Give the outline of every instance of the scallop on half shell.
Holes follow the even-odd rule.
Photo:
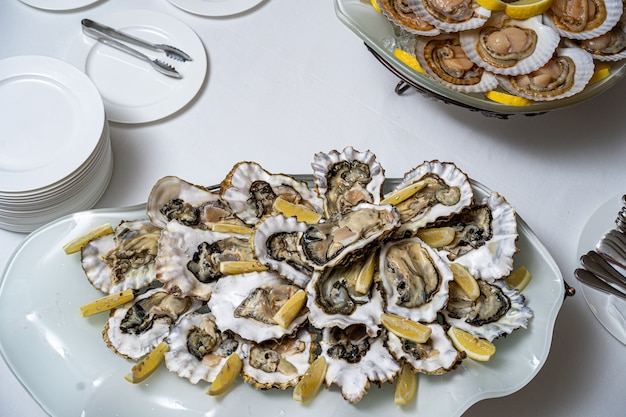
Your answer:
[[[544,15],[544,21],[555,28],[560,35],[565,38],[582,40],[583,39],[593,39],[607,32],[615,26],[619,21],[623,13],[624,6],[622,0],[553,0],[551,6]]]

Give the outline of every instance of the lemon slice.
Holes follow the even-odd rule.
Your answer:
[[[112,227],[109,223],[105,223],[100,225],[81,235],[72,240],[63,246],[63,248],[66,254],[71,254],[79,251],[86,244],[90,241],[94,239],[107,234],[111,234],[114,232]]]
[[[477,4],[478,4],[486,9],[493,11],[501,11],[506,9],[506,3],[500,0],[475,0]]]
[[[372,6],[378,13],[382,13],[382,12],[378,4],[377,0],[370,0]]]
[[[386,204],[390,204],[395,205],[400,203],[406,200],[422,189],[426,186],[426,181],[418,181],[407,186],[392,193],[381,201],[380,205]]]
[[[210,386],[206,393],[207,395],[216,396],[221,395],[230,389],[235,382],[242,368],[242,362],[240,358],[236,353],[232,353],[227,359]]]
[[[317,223],[321,220],[322,216],[315,211],[305,206],[298,204],[293,203],[279,197],[274,200],[273,209],[278,212],[281,213],[287,217],[296,217],[297,221],[313,224]]]
[[[522,20],[537,16],[542,14],[548,10],[552,4],[552,0],[519,0],[511,3],[507,3],[504,10],[507,15],[514,19]]]
[[[383,325],[387,330],[404,339],[418,343],[425,343],[430,337],[432,331],[429,327],[425,325],[394,314],[384,313],[381,316],[381,320]]]
[[[472,301],[476,300],[480,295],[480,289],[478,284],[475,278],[465,267],[460,264],[456,263],[451,263],[450,267],[453,273],[454,280],[461,289],[467,294],[468,298]]]
[[[420,73],[425,74],[425,72],[417,60],[415,56],[410,53],[398,48],[394,49],[394,56],[412,69]]]
[[[595,68],[594,73],[589,82],[589,83],[593,83],[601,80],[609,76],[611,72],[611,68],[609,64],[605,62],[598,62],[595,64]]]
[[[414,398],[417,390],[418,380],[418,376],[408,363],[404,362],[397,380],[394,397],[394,404],[399,405],[405,405],[411,402]]]
[[[451,227],[440,227],[436,228],[422,229],[417,231],[417,236],[421,239],[428,245],[434,248],[441,248],[452,243],[456,235],[455,229]]]
[[[521,291],[527,285],[531,278],[531,274],[530,273],[525,266],[520,266],[512,272],[509,276],[505,278],[505,282],[512,288]]]
[[[98,313],[110,310],[127,302],[133,300],[134,296],[132,289],[128,289],[121,292],[108,295],[93,301],[80,307],[80,310],[83,317],[87,317]]]
[[[456,349],[460,351],[464,351],[469,358],[479,361],[488,361],[495,355],[496,349],[495,345],[485,339],[478,338],[463,330],[451,326],[447,333]]]
[[[263,265],[256,261],[220,261],[219,268],[221,274],[226,275],[234,275],[247,273],[252,272],[256,272],[265,271],[269,269],[267,266]]]
[[[373,280],[375,269],[377,252],[375,251],[369,254],[362,267],[359,271],[354,287],[355,291],[361,294],[365,294],[369,293],[370,287]]]
[[[508,105],[515,106],[527,106],[532,104],[533,102],[525,98],[501,92],[494,90],[492,90],[485,93],[485,96],[489,99],[495,102]]]
[[[298,314],[304,305],[306,301],[306,291],[300,289],[290,297],[288,301],[283,304],[273,317],[273,320],[277,323],[283,328],[287,328],[293,320]]]
[[[217,222],[219,223],[214,223],[211,227],[212,232],[228,233],[246,235],[250,235],[253,229],[247,226],[229,223],[223,222]]]
[[[325,357],[319,356],[309,367],[295,387],[293,391],[293,400],[300,402],[306,402],[312,399],[317,393],[321,387],[324,381],[328,366]]]
[[[139,362],[133,366],[129,374],[124,377],[127,381],[135,384],[143,381],[156,371],[164,360],[164,354],[169,351],[169,347],[166,342],[162,342]]]

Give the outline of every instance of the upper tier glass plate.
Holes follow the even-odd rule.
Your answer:
[[[477,362],[467,359],[457,369],[440,376],[420,375],[416,401],[402,408],[393,404],[394,386],[386,383],[380,389],[374,385],[356,406],[344,401],[337,387],[323,390],[309,403],[303,404],[293,401],[291,389],[262,391],[238,380],[232,389],[221,398],[206,396],[208,384],[193,385],[162,367],[142,384],[132,385],[123,378],[133,365],[113,353],[104,343],[101,336],[106,314],[83,318],[78,310],[80,306],[102,296],[85,278],[78,254],[66,255],[61,247],[73,238],[105,222],[115,225],[122,220],[145,218],[145,206],[92,210],[64,217],[35,231],[18,247],[5,268],[0,286],[0,351],[9,367],[42,408],[53,417],[113,415],[121,417],[178,415],[188,417],[260,415],[315,416],[326,415],[349,416],[392,416],[409,414],[419,416],[458,417],[473,404],[481,400],[508,395],[520,389],[533,379],[547,359],[556,318],[564,299],[564,284],[560,271],[550,254],[523,220],[519,219],[519,250],[515,262],[528,268],[534,277],[523,291],[534,314],[528,327],[496,341],[497,353],[490,362]],[[476,198],[482,197],[488,190],[475,183]]]
[[[154,43],[168,44],[182,49],[192,57],[193,61],[181,62],[168,58],[160,52],[146,51],[137,46],[132,47],[151,57],[161,59],[174,66],[183,79],[175,79],[159,73],[146,62],[106,45],[102,44],[80,32],[80,22],[77,22],[77,30],[80,34],[70,48],[68,60],[84,72],[93,80],[103,99],[108,120],[121,123],[144,123],[162,119],[178,111],[190,102],[202,87],[207,74],[207,58],[205,48],[197,34],[183,22],[166,14],[145,10],[133,10],[100,16],[85,16],[106,25]]]
[[[22,2],[33,7],[45,10],[57,11],[78,9],[76,8],[84,7],[97,2],[101,0],[19,0]]]
[[[244,12],[263,2],[265,0],[167,0],[172,4],[187,12],[204,16],[210,16],[215,17],[232,15]]]

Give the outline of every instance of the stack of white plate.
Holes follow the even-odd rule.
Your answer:
[[[101,96],[93,83],[85,74],[66,62],[43,56],[18,56],[0,60],[0,124],[2,131],[0,138],[0,228],[18,232],[29,232],[63,215],[91,208],[100,198],[108,186],[113,168],[113,159],[108,126]]]

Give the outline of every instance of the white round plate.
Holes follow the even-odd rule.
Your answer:
[[[90,5],[101,0],[20,0],[21,2],[33,7],[45,10],[52,10],[56,11],[67,10],[71,10]]]
[[[172,4],[185,11],[195,14],[206,16],[211,16],[215,17],[232,15],[244,12],[263,2],[265,0],[167,0]]]
[[[187,105],[196,95],[204,83],[207,72],[207,59],[205,49],[199,37],[189,26],[177,19],[161,13],[144,10],[135,10],[94,17],[91,19],[154,43],[168,44],[180,48],[192,57],[192,61],[182,62],[166,57],[162,52],[143,50],[137,46],[132,47],[151,57],[160,59],[174,66],[183,79],[175,79],[159,73],[148,63],[105,45],[83,34],[72,45],[69,52],[68,60],[84,71],[94,82],[103,98],[108,120],[128,124],[151,122],[169,116]]]
[[[144,383],[133,386],[123,379],[133,364],[113,354],[103,341],[101,334],[108,315],[104,314],[82,318],[78,307],[103,295],[87,281],[81,266],[80,254],[66,255],[62,248],[64,243],[107,221],[115,227],[122,220],[146,218],[145,205],[121,209],[103,209],[73,214],[54,221],[29,235],[17,249],[6,265],[0,285],[0,352],[16,377],[51,417],[111,415],[130,417],[137,415],[195,417],[217,416],[224,417],[279,415],[310,417],[329,415],[349,417],[408,416],[459,417],[473,404],[481,400],[508,395],[522,388],[534,378],[547,360],[557,315],[563,302],[564,283],[558,267],[545,247],[520,217],[518,225],[520,250],[515,259],[516,265],[526,265],[534,277],[523,290],[534,316],[528,327],[495,341],[499,353],[488,363],[466,360],[456,369],[444,375],[420,375],[416,400],[405,409],[393,405],[394,385],[372,386],[361,402],[354,406],[344,400],[336,386],[322,390],[310,403],[302,404],[292,400],[292,390],[257,390],[239,379],[228,393],[219,398],[206,396],[208,383],[193,385],[163,366]],[[477,198],[481,198],[487,190],[475,183]]]
[[[90,156],[100,141],[105,121],[103,103],[96,88],[89,78],[70,64],[54,58],[42,56],[17,56],[0,60],[0,119],[2,134],[0,141],[0,191],[5,192],[19,192],[37,189],[62,180],[83,164]]]
[[[590,309],[601,324],[616,338],[625,345],[626,343],[626,319],[623,315],[626,310],[626,300],[602,292],[585,285],[581,283],[581,290],[586,301]],[[594,212],[584,227],[580,239],[578,249],[579,256],[591,250],[594,250],[597,243],[602,237],[607,232],[615,227],[615,220],[621,208],[621,199],[623,192],[609,199]]]

